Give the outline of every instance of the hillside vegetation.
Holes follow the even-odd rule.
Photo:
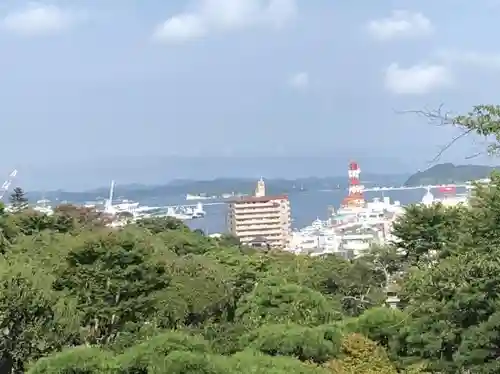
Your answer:
[[[424,171],[415,173],[405,182],[404,186],[436,185],[443,184],[462,183],[487,178],[491,172],[498,169],[497,167],[486,166],[482,165],[455,165],[451,163],[445,163],[436,165]]]
[[[182,222],[169,218],[143,220],[122,229],[111,229],[106,226],[108,217],[87,208],[61,206],[51,217],[29,210],[21,189],[17,189],[12,198],[13,213],[0,209],[0,372],[42,374],[96,373],[241,374],[255,373],[302,374],[489,373],[500,372],[500,265],[497,260],[500,255],[500,179],[495,177],[493,185],[478,188],[470,208],[455,208],[410,206],[393,228],[398,241],[383,248],[375,248],[364,257],[351,261],[332,255],[317,257],[297,256],[280,251],[256,250],[240,245],[235,237],[209,238],[199,231],[191,231]],[[387,287],[397,291],[401,300],[399,309],[391,309],[385,305]]]

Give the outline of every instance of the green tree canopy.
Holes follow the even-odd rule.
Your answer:
[[[21,187],[15,187],[11,195],[10,196],[9,201],[11,205],[11,208],[13,212],[18,212],[24,210],[28,207],[28,199],[24,191]]]

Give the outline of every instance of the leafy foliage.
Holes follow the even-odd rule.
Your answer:
[[[272,279],[257,285],[254,290],[247,295],[240,305],[236,312],[237,318],[248,324],[255,325],[260,325],[264,323],[275,323],[292,322],[315,326],[328,323],[340,317],[340,306],[337,307],[320,293],[306,287],[294,284],[280,284],[280,280]]]
[[[384,351],[377,345],[361,335],[357,334],[346,335],[342,345],[342,350],[345,356],[340,359],[333,360],[326,365],[332,373],[339,374],[376,374],[380,373],[389,374],[397,374],[397,370],[390,361]]]
[[[113,232],[99,234],[84,241],[81,246],[77,246],[66,256],[65,263],[61,267],[54,282],[54,289],[58,291],[64,291],[75,298],[78,308],[83,313],[82,322],[89,333],[87,341],[92,344],[112,341],[116,335],[124,325],[141,321],[147,321],[154,316],[155,292],[165,289],[170,282],[164,264],[151,261],[148,244],[138,243],[137,238],[126,232]]]
[[[0,353],[3,361],[8,362],[15,372],[23,372],[25,363],[61,347],[65,343],[61,325],[55,319],[56,314],[51,296],[36,288],[33,282],[20,274],[14,275],[9,274],[4,276],[0,284],[0,336]],[[66,331],[68,340],[71,335],[70,331]]]
[[[429,206],[411,205],[406,208],[406,214],[393,225],[393,233],[397,238],[394,244],[404,255],[405,263],[410,266],[426,266],[431,262],[437,258],[444,258],[448,256],[450,250],[453,250],[453,245],[463,217],[467,213],[464,207],[446,207],[439,203]]]

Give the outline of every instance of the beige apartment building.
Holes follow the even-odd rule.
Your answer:
[[[265,191],[265,184],[262,179],[258,181],[255,196],[251,196],[241,197],[234,200],[229,204],[228,219],[228,226],[230,233],[238,237],[242,243],[257,246],[267,246],[284,249],[288,247],[291,234],[291,214],[290,203],[286,195],[274,196],[266,196]]]

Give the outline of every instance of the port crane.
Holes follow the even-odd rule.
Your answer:
[[[0,201],[3,200],[3,199],[5,195],[8,191],[11,185],[13,180],[16,176],[17,175],[17,171],[15,168],[9,175],[8,179],[6,180],[5,181],[0,188]]]

